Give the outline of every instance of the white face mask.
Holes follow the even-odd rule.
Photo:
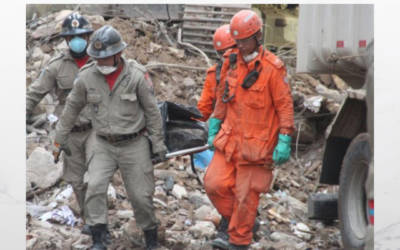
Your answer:
[[[97,69],[104,75],[108,75],[112,73],[117,70],[117,67],[109,66],[98,66],[97,64]]]
[[[253,53],[246,56],[243,56],[244,61],[247,63],[248,63],[254,59],[258,56],[258,51],[254,51]]]

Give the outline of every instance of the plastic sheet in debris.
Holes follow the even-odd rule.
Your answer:
[[[190,106],[185,106],[172,102],[164,101],[162,102],[158,102],[158,106],[162,115],[165,138],[165,143],[169,152],[174,152],[194,147],[205,146],[207,139],[207,128],[205,123],[195,120],[203,117],[196,107]]]
[[[73,226],[81,221],[81,219],[77,219],[73,214],[73,213],[68,206],[62,206],[62,207],[46,213],[39,218],[43,221],[51,220],[52,221],[57,222],[61,224],[66,224],[70,226]]]
[[[202,152],[194,154],[194,165],[197,167],[204,169],[209,165],[213,157],[214,153],[214,151],[208,149]]]

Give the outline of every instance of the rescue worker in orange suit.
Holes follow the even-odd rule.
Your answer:
[[[270,52],[264,49],[260,43],[262,22],[255,12],[248,10],[242,10],[233,16],[230,23],[230,31],[237,44],[237,49],[228,50],[224,55],[225,59],[221,72],[223,84],[219,86],[216,106],[210,122],[208,144],[215,147],[215,153],[204,179],[204,185],[208,196],[220,214],[229,221],[228,233],[230,250],[249,249],[253,235],[252,230],[255,220],[259,203],[259,194],[268,192],[273,178],[273,165],[278,166],[286,162],[290,157],[290,151],[291,135],[294,130],[294,119],[293,102],[287,78],[287,73],[282,61]]]
[[[219,58],[219,62],[215,64],[211,67],[207,69],[205,82],[204,83],[202,93],[197,105],[198,109],[204,117],[196,120],[206,122],[213,112],[215,106],[217,86],[219,85],[221,75],[220,75],[223,57],[221,56],[229,49],[235,47],[235,42],[231,36],[229,30],[229,24],[219,27],[214,33],[213,40],[214,48]],[[208,149],[208,150],[198,153],[194,154],[194,164],[198,167],[204,169],[209,165],[214,153],[214,152]]]
[[[221,59],[221,61],[211,67],[206,71],[207,75],[204,84],[203,90],[199,101],[197,106],[204,118],[198,120],[206,122],[209,118],[213,112],[215,106],[216,98],[217,86],[219,85],[221,77],[221,69],[224,58],[222,56],[227,50],[235,47],[235,41],[231,36],[229,28],[229,23],[218,28],[215,32],[213,36],[213,42],[214,48]]]
[[[235,42],[230,33],[229,23],[218,28],[215,32],[213,36],[213,42],[214,48],[221,59],[221,61],[209,68],[206,73],[207,73],[201,97],[197,105],[198,109],[202,114],[204,118],[198,120],[206,122],[210,117],[214,110],[216,102],[217,87],[219,86],[221,78],[221,69],[223,62],[224,58],[222,55],[229,49],[235,48]],[[228,221],[222,216],[220,223],[217,234],[216,239],[212,240],[211,246],[224,249],[228,249],[229,245],[229,238],[226,232],[228,228]]]

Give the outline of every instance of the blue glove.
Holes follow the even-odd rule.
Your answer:
[[[290,136],[279,134],[279,138],[278,143],[273,153],[273,159],[275,163],[275,165],[279,165],[284,163],[288,161],[290,157],[291,147],[290,149],[291,140],[291,136]]]
[[[221,126],[222,120],[215,118],[210,118],[209,122],[208,139],[207,143],[210,147],[210,150],[215,150],[213,143],[214,140],[216,135],[217,135],[219,131]]]

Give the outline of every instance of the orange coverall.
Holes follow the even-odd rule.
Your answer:
[[[204,183],[207,194],[219,213],[229,221],[228,233],[230,237],[230,242],[237,245],[249,245],[252,240],[252,229],[257,213],[260,193],[267,193],[273,178],[272,169],[268,168],[273,164],[272,155],[278,141],[278,133],[291,135],[294,130],[294,118],[293,103],[289,85],[286,76],[286,70],[282,61],[269,51],[262,52],[262,46],[260,46],[258,56],[246,65],[238,49],[229,50],[224,54],[225,60],[221,70],[221,82],[218,88],[218,97],[213,117],[223,120],[220,131],[214,139],[215,153],[204,179]],[[248,73],[254,69],[256,60],[261,63],[258,67],[260,75],[258,79],[249,89],[245,89],[240,86]],[[235,94],[234,98],[226,104],[220,100],[225,87],[225,80],[229,85],[229,96]],[[237,53],[237,60],[236,65],[230,66],[229,57],[230,53]]]
[[[206,71],[207,75],[204,84],[203,90],[199,101],[197,105],[198,108],[201,113],[204,117],[204,118],[198,120],[205,122],[207,121],[213,112],[215,106],[217,89],[216,73],[217,64],[215,64]]]

